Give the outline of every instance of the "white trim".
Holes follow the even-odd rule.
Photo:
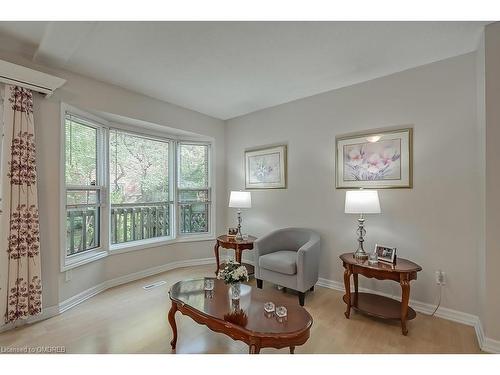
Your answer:
[[[109,254],[112,255],[125,253],[135,251],[151,248],[157,248],[170,245],[177,243],[199,242],[206,241],[211,241],[215,240],[215,237],[211,235],[199,235],[201,236],[185,237],[178,238],[164,237],[156,238],[145,240],[141,240],[125,243],[113,245],[110,246]]]
[[[59,313],[62,313],[92,297],[106,290],[106,283],[102,283],[97,285],[79,293],[65,300],[59,304]]]
[[[171,237],[156,237],[158,238],[153,238],[122,243],[110,245],[109,254],[118,254],[141,250],[155,247],[159,247],[171,244],[177,242],[176,240]]]
[[[478,316],[448,308],[441,307],[436,311],[435,316],[441,318],[474,327],[478,342],[481,350],[491,353],[500,353],[500,341],[485,337],[481,322]],[[410,300],[409,305],[418,312],[429,315],[435,310],[435,306],[430,304],[415,300]],[[319,279],[316,285],[344,292],[345,288],[343,283],[338,281],[320,278]],[[395,296],[375,290],[360,287],[358,291],[363,292],[372,293],[392,298]]]
[[[479,318],[478,318],[475,326],[475,330],[477,338],[478,338],[479,344],[482,350],[489,353],[493,353],[500,354],[500,340],[496,340],[486,337],[485,336],[482,324]]]
[[[64,260],[61,264],[61,273],[66,271],[89,263],[106,257],[109,255],[107,251],[103,250],[101,247],[97,249],[93,249],[80,253],[82,254],[76,254],[69,256],[64,255]]]

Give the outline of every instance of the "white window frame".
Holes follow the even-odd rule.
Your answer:
[[[152,129],[145,127],[139,129],[131,125],[111,122],[67,104],[61,102],[60,193],[60,266],[61,272],[98,260],[110,255],[145,249],[153,247],[157,248],[174,243],[215,240],[216,218],[215,169],[215,139],[206,137],[201,140],[197,137],[181,136],[161,131],[159,126]],[[169,143],[169,152],[170,196],[171,208],[170,217],[171,223],[170,236],[135,241],[112,245],[110,236],[111,222],[109,193],[110,189],[109,168],[109,132],[112,129]],[[101,179],[100,246],[71,256],[66,256],[66,195],[65,172],[65,122],[66,112],[89,121],[101,130],[101,140],[98,144],[98,168]],[[208,146],[208,163],[209,215],[208,233],[180,233],[178,222],[179,217],[178,206],[178,164],[177,160],[179,143],[192,144],[202,144]]]
[[[169,204],[171,205],[170,214],[170,219],[171,227],[169,236],[165,236],[116,244],[112,244],[110,238],[109,243],[109,249],[110,253],[119,253],[148,248],[155,247],[174,242],[175,238],[175,218],[174,214],[175,204],[175,199],[174,195],[175,189],[171,180],[170,182],[169,191]],[[118,124],[112,123],[108,129],[108,145],[109,143],[109,131],[114,130],[142,137],[149,139],[168,143],[169,151],[169,178],[174,178],[175,176],[174,170],[175,166],[175,141],[170,138],[172,137],[165,136],[163,137],[122,127]],[[111,182],[108,177],[107,191],[111,191]],[[111,215],[108,215],[107,219],[109,224],[109,228],[111,228]],[[110,163],[108,162],[105,167],[106,167],[108,176],[110,175],[109,170]],[[111,208],[111,202],[109,202],[108,207],[109,211]],[[109,153],[109,145],[107,148]],[[107,235],[110,235],[110,230]]]
[[[73,107],[66,105],[61,105],[61,132],[60,169],[61,173],[60,182],[60,228],[61,234],[60,238],[61,252],[61,270],[64,271],[106,257],[108,254],[106,243],[108,242],[108,227],[104,218],[108,215],[107,208],[106,192],[107,178],[104,168],[102,166],[107,164],[104,143],[108,141],[104,130],[107,125],[104,120]],[[88,126],[97,129],[97,164],[96,179],[101,184],[95,188],[100,191],[99,228],[99,246],[95,248],[72,255],[66,255],[66,193],[68,187],[74,189],[79,187],[75,185],[67,186],[65,179],[66,138],[65,133],[65,122],[67,112],[86,121]],[[87,189],[90,187],[86,186],[83,188]]]
[[[175,159],[175,186],[176,192],[175,202],[177,210],[176,223],[180,223],[179,194],[179,190],[208,190],[208,201],[206,202],[208,205],[208,228],[207,232],[197,233],[181,233],[180,229],[180,225],[177,225],[176,232],[177,237],[185,240],[203,238],[210,234],[213,238],[214,228],[214,218],[212,214],[213,208],[213,196],[212,181],[213,179],[211,171],[212,160],[212,144],[208,142],[184,140],[180,140],[176,142],[175,153],[176,151]],[[208,173],[207,177],[208,181],[206,189],[180,189],[178,180],[179,170],[179,147],[181,144],[190,145],[203,145],[208,147],[207,153]]]

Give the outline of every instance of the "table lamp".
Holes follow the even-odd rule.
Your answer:
[[[243,239],[241,231],[241,221],[242,223],[241,214],[241,208],[251,208],[251,193],[243,191],[231,191],[230,195],[229,206],[231,208],[237,208],[238,226],[238,231],[236,236],[236,240],[241,240]]]
[[[357,231],[358,237],[358,247],[354,255],[355,259],[364,260],[368,259],[368,254],[364,251],[363,244],[366,231],[364,228],[364,214],[380,213],[381,211],[377,190],[367,190],[359,189],[361,190],[346,191],[345,202],[345,213],[360,214],[358,221],[358,227]]]

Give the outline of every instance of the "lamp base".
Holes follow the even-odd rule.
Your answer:
[[[368,259],[368,254],[362,249],[358,249],[353,255],[353,256],[356,260],[360,260],[363,261]]]
[[[363,246],[364,240],[364,235],[366,234],[366,230],[364,228],[364,222],[365,220],[362,213],[358,219],[358,227],[357,231],[358,237],[358,248],[354,254],[353,253],[353,257],[357,260],[364,261],[368,259],[368,255],[364,250]]]
[[[241,215],[241,211],[239,208],[237,212],[238,225],[238,229],[237,233],[235,237],[236,240],[239,241],[243,240],[243,237],[241,231],[241,226],[242,220]]]

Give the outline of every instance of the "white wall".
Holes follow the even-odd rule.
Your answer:
[[[85,110],[104,112],[188,131],[215,138],[215,154],[216,186],[221,188],[216,193],[217,232],[224,232],[226,198],[225,191],[224,158],[224,122],[217,119],[111,85],[68,72],[35,65],[29,60],[18,54],[11,54],[0,49],[0,58],[67,79],[67,83],[49,99],[37,94],[35,98],[34,114],[36,133],[37,159],[41,240],[43,295],[43,307],[53,306],[89,288],[107,280],[179,260],[204,258],[213,256],[213,241],[204,241],[189,243],[180,243],[144,250],[108,256],[107,258],[73,269],[71,280],[67,282],[59,267],[59,254],[61,246],[59,239],[59,207],[60,125],[60,103],[64,102]]]
[[[479,157],[476,123],[476,71],[474,54],[467,54],[352,86],[332,91],[260,111],[227,121],[226,126],[227,191],[244,188],[244,149],[269,144],[288,143],[288,189],[252,191],[253,208],[244,213],[244,232],[260,236],[276,228],[291,226],[302,226],[315,229],[322,237],[320,277],[341,281],[343,272],[338,255],[354,250],[356,245],[356,216],[343,214],[345,190],[335,190],[335,137],[347,133],[377,128],[414,125],[414,189],[379,190],[382,214],[368,216],[366,224],[367,233],[366,244],[370,250],[376,243],[397,246],[399,256],[413,260],[423,267],[412,287],[411,297],[422,302],[435,303],[438,295],[434,274],[438,268],[448,273],[442,306],[477,315],[478,264],[477,259],[479,207],[477,201],[479,191],[477,166]],[[360,281],[360,285],[399,295],[399,284],[366,279]],[[235,213],[229,209],[227,226],[233,225]]]

